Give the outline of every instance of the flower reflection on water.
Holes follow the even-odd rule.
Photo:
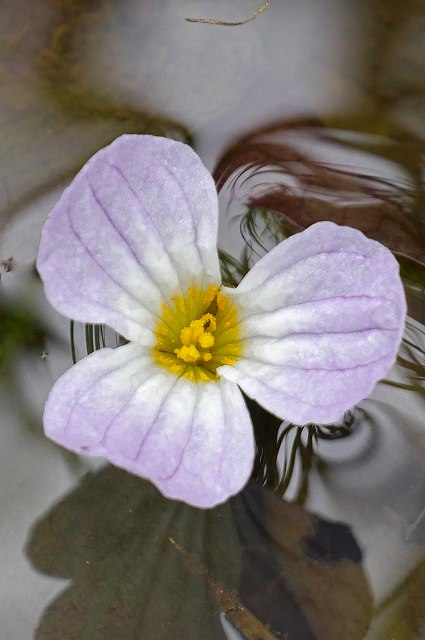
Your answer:
[[[298,424],[332,422],[367,395],[393,364],[404,326],[405,302],[398,266],[389,250],[356,230],[323,221],[279,244],[254,266],[235,289],[222,286],[216,244],[218,210],[216,189],[210,174],[188,146],[164,138],[134,135],[121,137],[90,160],[67,189],[44,226],[37,264],[49,300],[57,310],[76,321],[107,324],[130,342],[116,349],[101,349],[75,365],[59,379],[48,397],[44,417],[45,431],[50,438],[75,452],[105,457],[118,466],[151,480],[167,497],[180,499],[196,506],[211,507],[241,490],[252,470],[254,454],[252,425],[240,390],[273,414]]]

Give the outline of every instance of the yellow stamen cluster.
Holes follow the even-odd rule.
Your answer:
[[[218,379],[217,368],[224,364],[234,364],[241,354],[240,327],[238,320],[236,305],[216,286],[210,286],[205,289],[190,287],[185,296],[179,295],[173,296],[169,303],[163,303],[161,318],[156,327],[156,343],[153,349],[154,358],[157,363],[174,373],[197,382],[206,382]]]

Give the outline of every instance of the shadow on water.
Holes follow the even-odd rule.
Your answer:
[[[228,503],[211,510],[202,511],[165,499],[147,482],[109,465],[82,478],[79,486],[39,519],[32,529],[26,548],[27,555],[37,570],[52,577],[69,578],[72,583],[49,606],[43,614],[34,637],[38,640],[94,640],[106,637],[113,639],[225,638],[218,613],[223,612],[229,623],[249,640],[269,640],[288,637],[323,640],[342,637],[346,640],[362,639],[371,617],[371,599],[367,580],[362,568],[362,553],[349,528],[314,516],[300,507],[285,502],[271,492],[253,483]]]

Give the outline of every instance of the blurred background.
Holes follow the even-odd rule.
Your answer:
[[[260,0],[1,0],[0,11],[0,554],[3,578],[0,584],[0,616],[3,636],[9,640],[45,640],[248,638],[419,640],[425,638],[425,220],[424,193],[425,105],[425,5],[422,0],[272,0],[263,12],[247,24],[232,27],[185,21],[185,17],[240,21],[257,12]],[[220,246],[224,281],[235,285],[258,258],[283,239],[324,218],[356,227],[390,247],[399,261],[410,313],[399,357],[387,379],[337,425],[300,427],[279,422],[250,402],[259,451],[253,479],[243,493],[215,510],[203,512],[164,499],[149,484],[101,462],[75,457],[44,438],[41,415],[47,394],[55,379],[77,359],[101,345],[98,328],[71,325],[48,306],[34,266],[41,226],[64,188],[93,153],[124,132],[164,135],[191,144],[215,177],[220,201]]]

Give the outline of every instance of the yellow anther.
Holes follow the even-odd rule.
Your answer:
[[[194,363],[198,361],[200,357],[200,353],[192,343],[190,346],[184,345],[180,348],[174,349],[174,353],[182,360],[188,363]]]
[[[190,323],[190,327],[192,335],[191,342],[196,342],[203,333],[204,331],[204,325],[201,318],[197,320],[195,320]]]
[[[191,344],[192,340],[192,332],[190,327],[185,327],[181,330],[180,334],[180,338],[182,345],[184,345],[188,346]]]
[[[210,333],[206,332],[204,332],[199,338],[198,340],[199,344],[202,348],[208,348],[214,345],[214,338]]]
[[[176,295],[162,305],[161,319],[156,328],[156,343],[153,349],[153,355],[156,363],[171,372],[195,382],[206,382],[218,380],[217,368],[222,364],[233,365],[241,355],[242,347],[238,318],[237,307],[227,293],[223,293],[218,286],[213,285],[204,289],[193,287],[189,288],[184,296]]]

